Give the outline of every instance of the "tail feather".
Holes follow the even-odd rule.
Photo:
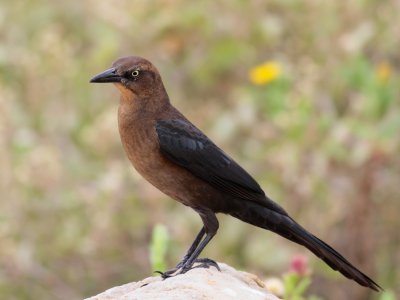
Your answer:
[[[329,245],[310,233],[289,216],[278,213],[254,203],[246,203],[246,207],[241,209],[232,215],[248,223],[274,232],[294,242],[304,246],[326,263],[334,270],[338,271],[346,277],[355,281],[361,285],[377,291],[384,290],[379,285],[366,275],[355,267],[339,253]]]
[[[316,255],[326,263],[334,270],[338,271],[346,277],[355,281],[361,285],[372,289],[376,291],[383,290],[380,286],[369,277],[355,267],[346,259],[339,253],[329,245],[307,231],[294,221],[295,220],[290,219],[288,223],[292,222],[292,233],[299,241],[298,243],[304,246]]]

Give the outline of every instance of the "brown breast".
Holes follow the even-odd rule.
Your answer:
[[[150,115],[133,116],[135,115],[124,116],[120,112],[119,117],[119,128],[122,144],[129,159],[135,168],[144,178],[161,191],[167,195],[180,202],[195,209],[201,208],[203,200],[209,206],[209,201],[215,201],[216,206],[219,203],[215,196],[216,190],[181,167],[173,163],[163,156],[160,150],[159,144],[155,128],[155,119]]]

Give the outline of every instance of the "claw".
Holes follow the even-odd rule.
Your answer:
[[[198,258],[193,262],[189,264],[184,263],[184,265],[181,261],[176,267],[170,270],[164,272],[158,271],[154,271],[154,273],[157,273],[161,275],[161,276],[164,280],[181,274],[184,274],[190,270],[196,268],[210,268],[211,266],[215,267],[218,271],[221,271],[218,265],[214,260],[207,258]],[[197,266],[193,266],[196,262]]]
[[[179,269],[171,269],[173,270],[169,270],[165,272],[158,271],[154,271],[154,273],[157,273],[161,275],[161,276],[164,280],[168,278],[173,277],[173,274]]]
[[[211,267],[211,266],[215,267],[218,271],[221,271],[218,265],[214,260],[207,258],[198,258],[200,259],[196,259],[195,263],[200,263],[192,268],[207,268],[207,269]]]
[[[168,278],[173,277],[182,273],[179,272],[178,274],[177,271],[182,268],[183,264],[183,261],[181,261],[172,269],[168,270],[164,272],[160,271],[154,271],[154,273],[157,273],[161,275],[161,276],[164,280]]]

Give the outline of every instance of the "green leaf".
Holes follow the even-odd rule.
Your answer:
[[[311,279],[309,277],[305,277],[300,280],[300,281],[296,286],[293,292],[294,295],[298,296],[302,296],[310,285],[311,283]]]
[[[396,296],[393,291],[389,290],[384,292],[383,292],[380,297],[379,300],[396,300]]]
[[[167,230],[165,226],[161,224],[156,224],[153,230],[151,243],[150,246],[150,257],[151,265],[153,270],[165,270],[166,266],[165,260],[165,256],[167,251],[169,240],[169,235]]]

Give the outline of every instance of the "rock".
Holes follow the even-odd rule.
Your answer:
[[[159,276],[155,277],[149,277],[141,281],[129,283],[124,285],[112,288],[102,293],[87,299],[88,300],[109,300],[113,299],[136,300],[143,300],[147,299],[156,300],[169,300],[190,299],[195,300],[199,299],[204,300],[213,299],[224,300],[240,299],[257,300],[280,300],[276,296],[270,293],[265,287],[264,282],[255,275],[244,272],[238,271],[223,263],[219,263],[221,273],[212,266],[208,269],[200,268],[195,268],[184,274],[164,280]]]

